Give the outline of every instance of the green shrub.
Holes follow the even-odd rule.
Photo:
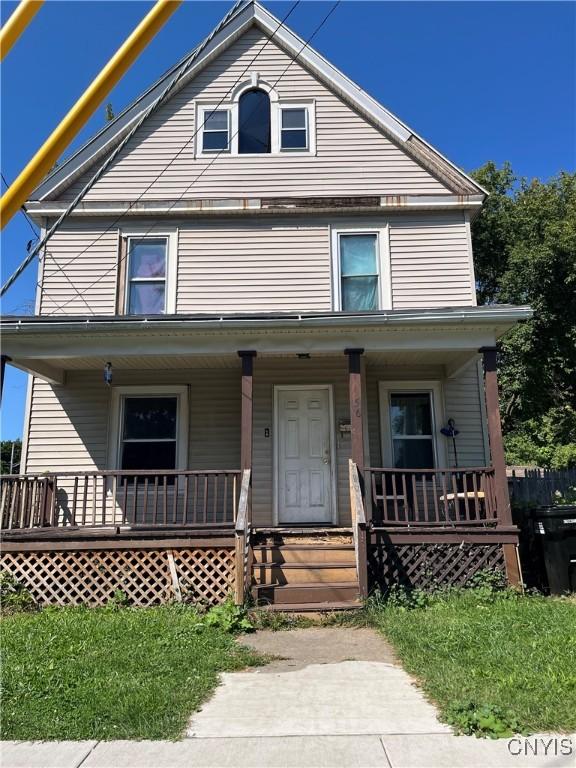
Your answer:
[[[28,611],[35,610],[37,606],[35,601],[29,590],[6,571],[0,571],[0,608],[2,612],[9,613],[21,611]]]

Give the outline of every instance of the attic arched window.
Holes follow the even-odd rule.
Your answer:
[[[258,88],[254,88],[243,93],[239,99],[238,132],[238,152],[242,154],[271,153],[271,121],[270,98],[266,92]]]

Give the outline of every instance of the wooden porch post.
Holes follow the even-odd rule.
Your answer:
[[[10,358],[6,355],[0,355],[1,366],[1,370],[0,391],[0,401],[1,403],[3,392],[3,388],[5,371],[6,363],[10,361]]]
[[[363,422],[362,382],[361,369],[361,359],[364,349],[345,349],[344,352],[348,357],[349,367],[349,391],[350,407],[351,429],[351,458],[363,474],[364,468],[364,445]]]
[[[241,469],[252,469],[253,435],[253,360],[256,355],[256,351],[238,351],[238,354],[242,361],[242,371],[241,394],[242,399],[241,412]]]
[[[506,471],[506,465],[503,442],[499,405],[499,399],[497,375],[497,347],[484,347],[479,350],[483,355],[485,392],[491,460],[494,468],[495,486],[498,521],[501,526],[513,526]],[[516,545],[507,544],[503,545],[508,580],[512,584],[520,584],[521,580]]]

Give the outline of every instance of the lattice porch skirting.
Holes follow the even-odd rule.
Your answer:
[[[487,569],[505,572],[505,561],[502,543],[423,543],[395,544],[389,539],[382,539],[370,548],[369,557],[369,577],[372,585],[385,590],[395,584],[426,589],[441,586],[463,586],[478,571]]]
[[[122,591],[133,605],[146,606],[183,598],[191,602],[202,601],[211,604],[221,603],[233,589],[235,564],[233,548],[212,548],[147,550],[143,549],[87,551],[4,552],[0,557],[0,567],[11,574],[29,590],[39,604],[80,604],[99,605],[106,604],[118,589]]]

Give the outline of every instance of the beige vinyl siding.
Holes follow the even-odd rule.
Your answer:
[[[371,466],[382,466],[382,443],[380,423],[379,381],[424,381],[436,380],[441,383],[444,399],[443,405],[444,419],[453,418],[459,431],[457,438],[458,466],[477,467],[485,466],[485,442],[483,423],[483,415],[480,398],[483,397],[483,389],[478,377],[477,363],[473,362],[456,377],[449,379],[444,378],[442,366],[430,366],[414,368],[390,368],[382,366],[368,366],[366,374],[370,460]],[[446,453],[449,466],[454,466],[454,457],[451,444],[439,433],[436,439],[446,441]],[[438,431],[445,424],[436,425]]]
[[[113,223],[105,219],[95,218],[67,219],[47,243],[42,272],[42,291],[39,314],[65,314],[69,315],[114,314],[115,310],[118,250],[119,246],[117,225],[106,231]]]
[[[140,197],[145,199],[262,197],[275,196],[446,193],[450,190],[341,100],[300,65],[253,27],[233,44],[152,116],[129,143],[112,166],[87,194],[86,200],[133,200]],[[232,156],[223,154],[215,158],[195,158],[195,100],[216,104],[228,97],[240,76],[241,82],[249,80],[251,72],[258,72],[261,78],[276,87],[280,100],[305,101],[316,100],[317,155],[291,153],[253,156]],[[61,196],[68,201],[82,188],[93,171],[78,178]]]
[[[68,372],[66,386],[54,387],[38,379],[34,379],[31,411],[28,434],[27,472],[60,471],[86,471],[110,469],[108,431],[111,389],[103,383],[100,371]],[[239,362],[234,367],[221,369],[114,371],[114,386],[189,385],[189,432],[188,465],[190,469],[238,469],[240,464],[240,375]]]
[[[467,228],[463,212],[408,215],[391,218],[390,248],[393,309],[402,309],[420,307],[468,306],[475,304],[475,297]]]
[[[177,312],[193,312],[230,311],[329,310],[331,306],[331,283],[329,229],[326,223],[300,222],[263,219],[246,222],[230,221],[200,222],[181,228],[179,238]]]
[[[457,376],[446,381],[444,387],[446,418],[453,418],[459,433],[456,439],[459,466],[485,466],[490,463],[488,447],[485,443],[486,437],[485,433],[482,400],[484,396],[484,389],[477,364],[474,362]],[[451,449],[448,454],[453,458]]]
[[[177,263],[177,312],[310,311],[332,309],[330,228],[343,226],[385,228],[389,223],[390,265],[384,264],[383,281],[392,280],[392,309],[474,305],[474,297],[466,225],[462,213],[455,213],[359,217],[295,216],[270,218],[256,215],[249,218],[179,219],[170,224],[179,229]],[[119,234],[113,220],[81,217],[68,221],[49,242],[44,271],[40,314],[115,314]],[[139,232],[162,231],[162,223],[149,218],[138,222]]]

